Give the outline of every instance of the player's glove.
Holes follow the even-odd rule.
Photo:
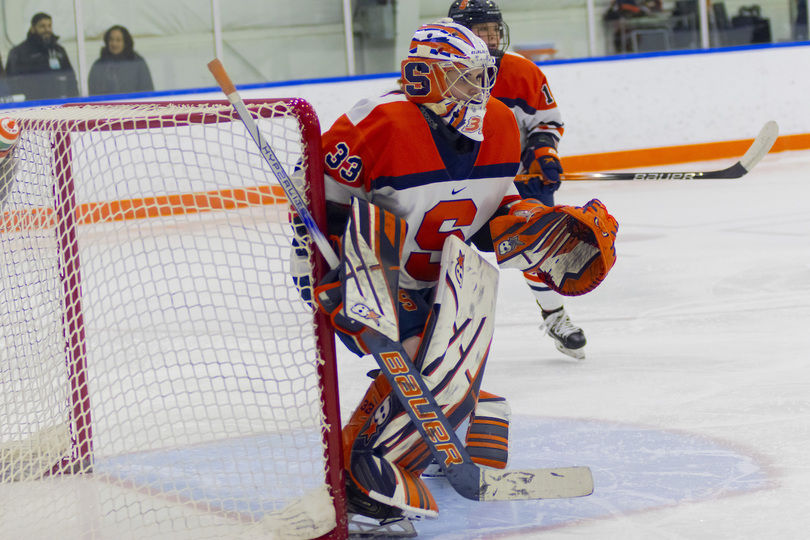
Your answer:
[[[583,294],[595,288],[605,277],[616,261],[616,254],[614,244],[619,225],[600,201],[594,199],[582,207],[566,206],[561,205],[549,207],[540,204],[537,200],[527,199],[511,205],[509,215],[496,217],[489,223],[499,267],[514,268],[526,272],[533,272],[553,290],[567,296],[573,296]]]
[[[524,150],[521,160],[527,175],[534,175],[526,182],[520,182],[516,183],[520,196],[525,199],[532,198],[538,199],[547,206],[553,206],[553,193],[560,187],[560,176],[563,170],[556,150],[550,146],[542,146],[534,148],[528,147]]]

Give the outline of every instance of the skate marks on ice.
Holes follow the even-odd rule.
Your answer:
[[[593,473],[595,489],[591,496],[575,499],[479,503],[462,499],[443,478],[428,479],[427,483],[439,505],[440,519],[416,522],[419,539],[465,540],[512,534],[527,534],[593,520],[659,509],[685,503],[695,503],[772,488],[773,483],[764,466],[754,457],[723,442],[683,432],[663,430],[641,425],[521,416],[516,416],[511,424],[512,436],[510,467],[589,466]]]

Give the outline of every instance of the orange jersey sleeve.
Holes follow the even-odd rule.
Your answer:
[[[561,114],[545,75],[537,65],[522,56],[512,53],[505,53],[500,61],[496,82],[492,91],[492,96],[498,98],[511,109],[518,123],[523,141],[534,132],[550,133],[558,142],[564,132],[564,126]]]

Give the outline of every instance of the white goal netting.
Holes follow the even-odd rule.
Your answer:
[[[22,127],[21,141],[0,169],[0,538],[315,538],[335,530],[337,518],[330,485],[329,421],[324,415],[324,386],[337,384],[323,369],[334,363],[332,342],[324,342],[311,310],[292,283],[289,264],[291,234],[286,200],[245,129],[225,103],[190,104],[101,104],[10,112]],[[302,131],[300,99],[250,104],[262,131],[290,176],[301,180],[321,151],[310,152]]]

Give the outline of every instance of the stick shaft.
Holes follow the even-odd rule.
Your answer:
[[[749,148],[740,160],[730,167],[721,170],[701,172],[697,171],[675,172],[627,172],[605,173],[585,172],[561,174],[561,180],[569,181],[618,180],[697,180],[720,179],[733,179],[740,178],[752,170],[757,163],[770,151],[778,136],[778,127],[775,121],[769,121],[761,129]],[[525,183],[538,175],[516,175],[516,181]]]

